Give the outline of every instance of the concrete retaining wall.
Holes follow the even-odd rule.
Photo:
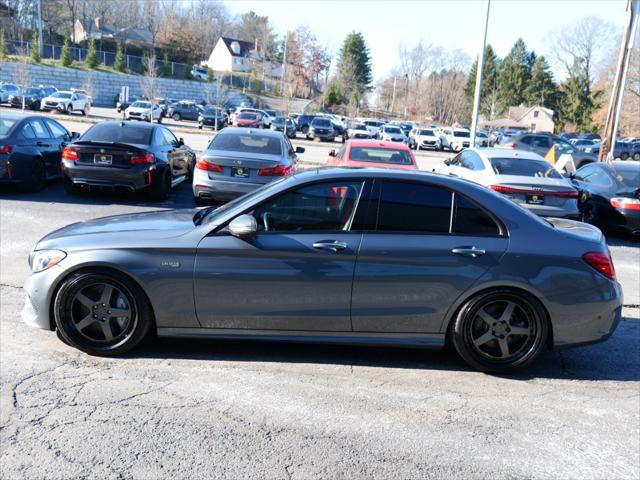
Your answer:
[[[130,95],[141,95],[141,82],[144,77],[133,75],[95,71],[82,70],[73,68],[55,67],[33,64],[28,64],[29,85],[52,85],[61,90],[67,90],[71,88],[86,89],[92,96],[94,106],[115,106],[115,96],[119,93],[122,86],[128,86]],[[197,81],[157,78],[160,96],[179,99],[189,99],[199,101],[207,98],[208,89],[210,101],[216,101],[216,85]],[[16,71],[23,64],[3,62],[0,65],[0,82],[16,82]],[[222,87],[217,98],[219,102],[233,96],[242,95],[235,93],[231,93]]]

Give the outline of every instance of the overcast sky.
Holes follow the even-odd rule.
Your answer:
[[[472,59],[477,56],[482,33],[482,23],[486,2],[482,0],[425,1],[383,0],[232,0],[225,2],[232,14],[239,14],[252,10],[261,15],[267,15],[281,37],[289,29],[294,29],[299,25],[307,25],[332,54],[336,54],[346,34],[353,30],[362,32],[371,50],[374,78],[385,76],[395,65],[400,44],[411,46],[420,40],[453,49],[463,49]],[[505,56],[517,38],[522,37],[529,48],[547,56],[551,47],[547,38],[550,31],[558,29],[581,17],[599,16],[615,25],[622,34],[627,0],[492,0],[487,40],[501,57]]]

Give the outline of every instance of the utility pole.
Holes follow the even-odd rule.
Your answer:
[[[392,95],[391,112],[394,113],[395,109],[396,92],[397,76],[398,75],[394,76],[393,86]]]
[[[281,96],[284,96],[285,89],[286,67],[287,59],[287,55],[288,41],[289,33],[287,30],[285,37],[282,68],[281,87]]]
[[[39,54],[42,59],[43,53],[43,43],[42,20],[42,0],[38,0],[37,3],[38,28],[39,48]]]
[[[628,68],[633,46],[634,38],[637,27],[639,12],[639,4],[638,0],[628,0],[626,9],[628,16],[621,44],[615,78],[605,124],[604,138],[599,153],[599,161],[609,161],[613,159],[613,153],[615,146],[615,140],[618,134],[619,120],[621,111]]]
[[[490,8],[490,0],[486,0],[486,6],[485,21],[481,46],[481,50],[478,56],[478,58],[474,97],[474,104],[471,129],[470,147],[475,147],[475,142],[478,120],[480,103],[483,72],[486,44],[487,31]]]

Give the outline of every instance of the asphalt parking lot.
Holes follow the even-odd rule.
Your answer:
[[[104,195],[67,197],[58,181],[36,195],[0,190],[0,478],[33,478],[307,478],[311,477],[350,478],[640,478],[640,245],[627,237],[610,236],[608,240],[625,297],[624,319],[610,341],[577,349],[545,353],[532,369],[516,376],[496,377],[471,371],[451,352],[344,346],[290,345],[248,342],[149,340],[130,355],[117,359],[91,358],[61,343],[54,333],[29,328],[19,321],[23,300],[22,285],[28,273],[27,256],[34,243],[47,232],[76,221],[119,213],[193,206],[189,185],[180,185],[166,203],[151,203],[145,197]],[[331,145],[298,141],[307,148],[303,162],[307,167],[322,163]],[[424,170],[449,154],[422,152],[418,158]],[[183,134],[187,143],[208,138],[196,132]]]

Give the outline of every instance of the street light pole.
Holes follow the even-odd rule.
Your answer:
[[[37,3],[38,26],[39,51],[39,54],[41,58],[43,55],[43,44],[42,21],[42,0],[38,0]]]
[[[475,144],[476,133],[478,121],[480,103],[483,71],[486,45],[487,30],[490,8],[490,0],[486,0],[486,6],[485,21],[483,33],[483,38],[481,46],[481,50],[478,57],[474,97],[474,106],[472,120],[470,146],[473,148]]]

